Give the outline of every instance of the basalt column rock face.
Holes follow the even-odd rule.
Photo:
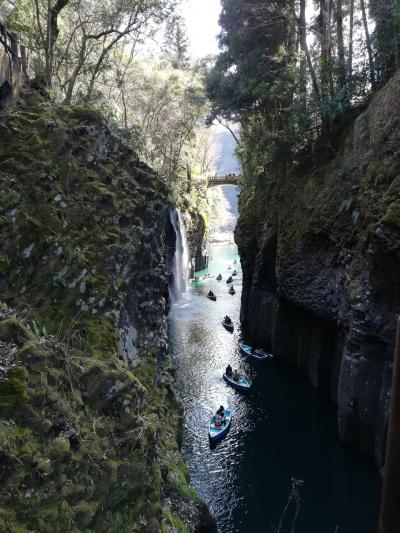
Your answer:
[[[188,216],[189,216],[190,220],[186,220],[187,235],[191,258],[191,277],[193,277],[195,272],[201,271],[208,267],[208,257],[206,245],[206,226],[204,218],[199,212],[195,211],[196,212],[191,211]]]
[[[320,165],[309,156],[288,171],[269,173],[259,177],[254,193],[242,193],[240,200],[240,217],[235,236],[240,252],[244,278],[241,318],[250,342],[261,344],[300,369],[315,387],[327,392],[338,405],[338,425],[342,441],[374,456],[377,463],[382,465],[389,404],[396,318],[400,308],[400,75],[399,73],[376,96],[369,107],[340,137],[334,157]]]

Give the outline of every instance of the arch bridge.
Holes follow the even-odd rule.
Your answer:
[[[221,185],[239,185],[239,180],[241,176],[233,173],[229,173],[231,174],[223,175],[219,175],[209,176],[207,179],[208,183],[207,186],[208,188]]]

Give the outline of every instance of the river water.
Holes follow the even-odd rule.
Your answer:
[[[211,258],[208,270],[201,273],[222,274],[225,280],[219,282],[215,278],[192,285],[179,301],[174,305],[169,318],[170,352],[177,368],[176,391],[185,411],[182,452],[190,471],[191,482],[215,515],[220,533],[264,533],[276,531],[286,504],[290,501],[281,523],[281,532],[291,530],[297,507],[296,493],[290,493],[291,479],[299,480],[299,509],[294,531],[298,533],[376,533],[379,508],[380,480],[377,470],[367,458],[342,446],[338,441],[336,408],[330,401],[319,394],[293,369],[273,360],[257,363],[249,361],[239,352],[240,328],[239,320],[242,277],[240,271],[234,282],[236,294],[231,296],[225,281],[231,267],[241,265],[235,245],[210,245],[209,253]],[[227,437],[212,450],[208,440],[208,421],[220,404],[233,408],[232,426]],[[252,388],[247,395],[234,390],[222,381],[222,373],[229,362],[252,380]],[[222,327],[221,320],[227,313],[236,325],[233,335]],[[217,302],[207,300],[206,294],[210,288],[217,294]]]

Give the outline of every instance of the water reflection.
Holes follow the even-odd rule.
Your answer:
[[[260,362],[250,361],[240,353],[238,346],[240,338],[239,318],[241,289],[241,273],[234,279],[235,295],[230,295],[225,280],[237,255],[235,246],[212,246],[209,272],[216,276],[220,271],[225,279],[219,283],[215,278],[203,283],[194,284],[170,314],[170,348],[177,367],[177,394],[184,407],[185,417],[182,452],[189,467],[192,482],[215,516],[221,533],[251,533],[272,532],[272,524],[276,525],[287,500],[291,477],[304,480],[303,498],[296,533],[333,533],[338,525],[337,533],[376,533],[379,504],[379,479],[376,471],[367,459],[342,447],[338,442],[335,406],[316,393],[292,368],[281,367],[275,360]],[[232,425],[229,434],[214,449],[210,448],[208,437],[208,422],[220,404],[233,408]],[[222,374],[228,363],[250,379],[253,388],[246,394],[234,390],[223,381]],[[236,325],[233,335],[223,328],[221,321],[227,313]],[[218,298],[216,303],[205,297],[210,288]]]

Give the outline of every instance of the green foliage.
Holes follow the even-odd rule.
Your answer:
[[[243,167],[244,185],[253,187],[255,178],[269,168],[281,166],[283,172],[287,165],[295,162],[302,152],[318,142],[330,150],[331,140],[352,115],[352,108],[357,109],[369,100],[371,90],[386,82],[398,66],[399,48],[399,0],[371,1],[367,4],[366,25],[370,14],[376,23],[375,28],[370,27],[372,40],[363,23],[363,13],[359,5],[355,2],[352,41],[343,29],[350,24],[350,12],[348,4],[341,0],[334,3],[328,11],[325,2],[314,2],[314,15],[310,17],[310,4],[303,0],[297,3],[281,0],[275,2],[235,0],[222,0],[220,45],[222,50],[213,66],[207,73],[207,93],[212,103],[210,121],[217,117],[239,124],[241,132],[238,154]],[[315,45],[309,45],[311,35]]]
[[[188,42],[184,20],[180,16],[176,15],[169,20],[166,26],[163,49],[164,56],[174,69],[187,70],[190,65],[188,53]]]
[[[375,23],[375,29],[373,35],[373,42],[375,50],[375,67],[379,84],[383,85],[398,68],[398,61],[400,34],[400,0],[370,0],[369,5],[371,15]]]

